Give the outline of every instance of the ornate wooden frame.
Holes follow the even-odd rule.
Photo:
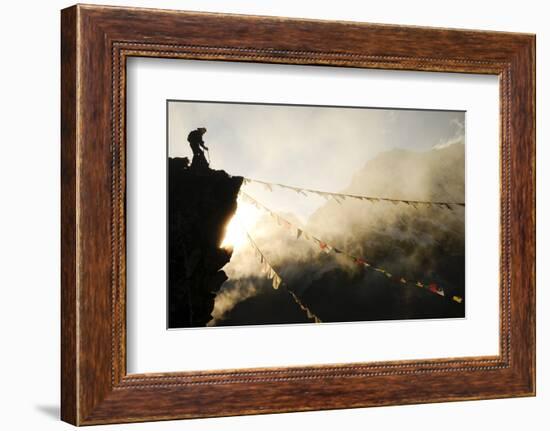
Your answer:
[[[76,425],[373,406],[535,395],[535,35],[261,17],[79,5],[62,10],[61,42],[62,50],[62,153],[62,376],[61,419]],[[501,158],[501,213],[500,352],[499,356],[279,368],[127,375],[125,364],[125,67],[128,56],[138,56],[233,61],[492,74],[500,76]]]

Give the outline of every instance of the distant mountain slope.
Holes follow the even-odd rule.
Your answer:
[[[307,228],[337,246],[405,278],[437,283],[447,291],[464,296],[464,275],[465,243],[464,208],[456,207],[450,210],[434,206],[396,204],[384,202],[371,203],[352,199],[347,199],[341,203],[330,201],[311,216]],[[458,143],[444,148],[421,152],[402,150],[389,151],[366,163],[363,169],[354,175],[350,185],[342,192],[401,199],[464,202],[465,197],[464,168],[464,145]]]
[[[363,169],[354,175],[350,185],[344,192],[370,194],[404,199],[419,200],[437,200],[464,201],[465,185],[465,147],[461,142],[443,148],[420,152],[397,149],[382,153],[374,159],[366,163]]]

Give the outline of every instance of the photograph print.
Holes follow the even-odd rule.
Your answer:
[[[465,111],[455,111],[168,100],[167,105],[167,215],[168,281],[167,325],[169,329],[258,325],[321,324],[394,320],[465,318]]]

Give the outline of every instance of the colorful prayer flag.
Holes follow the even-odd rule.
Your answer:
[[[444,291],[440,288],[434,283],[430,283],[428,287],[428,291],[429,290],[432,292],[441,296],[444,296]]]
[[[319,240],[317,240],[320,248],[322,248],[320,249],[326,253],[330,253],[330,252],[332,248],[331,246],[324,242]]]

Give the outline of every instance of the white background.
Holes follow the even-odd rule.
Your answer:
[[[147,58],[130,60],[128,67],[128,142],[127,146],[128,194],[127,238],[128,372],[132,373],[339,363],[469,356],[489,356],[498,354],[499,254],[498,250],[499,184],[499,85],[497,76],[395,71],[380,71],[321,67],[244,64]],[[466,111],[466,276],[467,318],[406,321],[364,322],[312,325],[279,325],[230,328],[198,328],[166,331],[166,223],[166,99],[266,102],[459,110]]]
[[[71,3],[53,0],[46,2],[11,2],[4,4],[0,18],[3,45],[0,90],[2,106],[0,176],[2,198],[0,232],[0,284],[3,294],[0,311],[2,334],[0,399],[2,407],[1,427],[8,430],[31,429],[50,430],[71,428],[57,420],[59,405],[59,78],[59,9]],[[550,116],[548,53],[550,49],[549,15],[542,1],[463,1],[450,4],[437,1],[408,1],[362,2],[343,0],[338,2],[213,0],[181,1],[110,1],[102,3],[180,9],[366,21],[385,23],[532,32],[537,32],[538,202],[538,319],[538,397],[530,398],[288,414],[100,427],[96,429],[198,430],[312,429],[354,429],[461,430],[485,427],[502,430],[533,429],[548,429],[550,393],[548,311],[550,300],[544,288],[550,274],[543,264],[550,256],[548,248],[550,232],[543,220],[550,217],[549,194],[543,191],[550,181],[550,171],[542,169],[550,162],[550,151],[547,146],[549,127],[542,119]]]

